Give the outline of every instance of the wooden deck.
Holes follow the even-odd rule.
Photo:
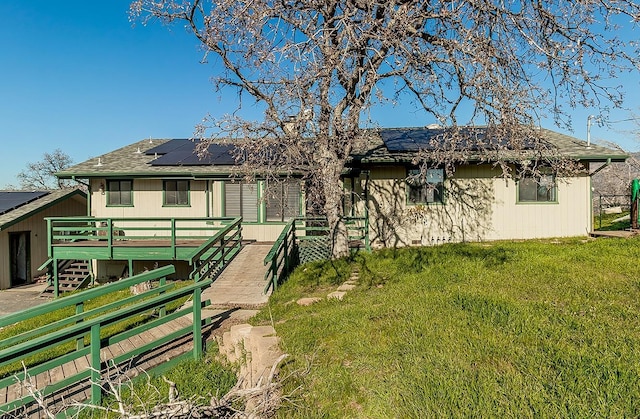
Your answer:
[[[598,230],[590,232],[590,236],[595,237],[605,237],[626,238],[633,237],[639,234],[640,232],[639,230],[622,230],[608,231]]]
[[[122,240],[117,239],[112,241],[112,247],[136,247],[140,248],[147,247],[171,247],[172,243],[170,239],[128,240]],[[79,240],[79,241],[59,243],[55,243],[53,247],[106,247],[110,244],[105,240]],[[175,247],[191,247],[196,248],[205,243],[205,240],[175,240]]]
[[[101,352],[101,358],[104,376],[114,383],[123,382],[187,352],[193,348],[193,342],[190,335],[183,337],[156,348],[152,351],[123,362],[118,365],[112,365],[109,361],[131,350],[142,347],[147,344],[180,328],[192,326],[191,316],[184,316],[166,324],[157,327],[105,348]],[[30,378],[30,383],[17,383],[6,389],[0,390],[0,404],[8,402],[24,396],[29,395],[28,384],[35,389],[44,389],[47,385],[60,382],[66,378],[78,373],[89,370],[90,359],[86,356]],[[69,406],[75,403],[81,403],[90,398],[90,383],[88,379],[83,382],[66,388],[43,398],[43,402],[53,413],[61,410],[62,406]],[[214,331],[225,322],[241,322],[254,313],[235,309],[219,310],[210,310],[204,309],[202,313],[202,319],[209,319],[211,323],[203,328],[203,340],[212,340],[214,336]],[[42,409],[35,402],[25,409],[16,413],[14,417],[27,417],[36,418],[43,417]]]
[[[269,296],[262,293],[267,284],[264,278],[267,269],[264,265],[264,259],[271,248],[272,244],[264,244],[254,243],[243,247],[241,251],[214,282],[210,287],[204,290],[202,296],[202,300],[210,300],[213,307],[232,308],[250,308],[261,307],[267,303]]]
[[[268,301],[268,295],[262,294],[265,286],[264,274],[267,270],[262,261],[272,246],[264,244],[247,244],[209,288],[203,290],[202,301],[210,300],[211,306],[202,310],[202,319],[211,319],[211,324],[203,328],[203,340],[210,340],[217,329],[225,322],[229,323],[238,322],[255,313],[252,309],[262,306]],[[156,348],[150,352],[104,370],[113,381],[137,375],[189,351],[194,346],[190,335]],[[135,348],[140,348],[152,341],[185,327],[192,326],[192,317],[188,315],[134,336],[117,344],[109,346],[101,351],[101,359],[104,364],[109,365],[108,361]],[[42,389],[49,384],[59,382],[74,374],[88,370],[89,360],[87,356],[31,378],[31,384],[37,389]],[[85,382],[65,389],[44,398],[44,402],[54,410],[73,402],[81,402],[89,398],[90,387],[88,378]],[[0,391],[0,404],[6,403],[26,394],[27,389],[22,383],[17,383],[8,389]],[[38,405],[32,404],[25,413],[16,416],[42,417],[42,411]]]

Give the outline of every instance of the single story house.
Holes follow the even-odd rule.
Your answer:
[[[587,235],[592,228],[590,163],[624,162],[627,156],[624,152],[586,143],[578,139],[548,130],[541,130],[542,137],[552,152],[579,161],[585,169],[569,177],[559,177],[550,172],[536,178],[504,179],[491,160],[472,156],[449,177],[441,167],[432,167],[421,180],[416,180],[416,154],[443,132],[440,128],[377,129],[366,144],[354,152],[344,172],[344,187],[348,192],[345,207],[346,214],[368,218],[370,243],[373,247],[435,244],[448,242],[538,238]],[[209,146],[209,154],[202,160],[195,153],[195,142],[187,139],[146,139],[84,162],[59,172],[58,177],[86,182],[88,186],[89,216],[98,219],[148,219],[242,217],[242,234],[245,239],[274,242],[287,222],[293,216],[304,216],[306,209],[304,183],[293,178],[266,189],[266,180],[249,183],[231,178],[236,163],[231,154],[232,145],[216,144]],[[97,279],[119,276],[123,271],[123,261],[106,260],[96,263]],[[135,269],[148,268],[150,261],[143,261]],[[266,190],[271,194],[264,200]]]
[[[466,162],[457,165],[452,176],[447,177],[444,168],[436,166],[428,169],[420,181],[411,176],[420,169],[415,164],[416,153],[421,149],[433,147],[445,130],[441,128],[400,128],[380,130],[363,151],[355,154],[351,165],[358,176],[345,180],[357,193],[365,197],[368,212],[370,241],[375,246],[428,245],[451,242],[586,236],[591,232],[593,223],[591,191],[591,176],[611,162],[624,162],[628,156],[622,151],[591,144],[573,137],[545,129],[538,133],[544,144],[543,151],[550,159],[562,157],[578,163],[580,169],[567,176],[560,176],[543,167],[535,174],[518,179],[519,166],[537,164],[533,160],[539,151],[525,143],[521,154],[508,163],[516,176],[509,178],[502,177],[502,170],[486,151],[479,153],[472,146],[466,148]],[[484,138],[486,127],[467,128],[468,138]],[[502,158],[509,157],[509,150],[502,150]],[[598,169],[590,168],[595,163]]]
[[[87,195],[79,189],[64,189],[52,191],[0,191],[0,290],[29,283],[35,278],[47,272],[38,270],[41,264],[47,260],[48,246],[46,217],[64,217],[87,214]]]

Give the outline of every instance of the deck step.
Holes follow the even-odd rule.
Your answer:
[[[58,281],[59,291],[64,292],[72,292],[86,285],[89,281],[91,275],[88,261],[76,261],[78,260],[65,263],[66,267],[62,271],[58,273]],[[55,296],[55,290],[54,281],[50,278],[50,284],[40,295],[40,297],[49,298]]]

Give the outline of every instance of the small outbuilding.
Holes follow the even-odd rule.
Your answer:
[[[87,212],[87,194],[79,189],[65,189],[52,191],[0,191],[0,290],[29,283],[46,272],[37,271],[39,266],[47,260],[48,245],[46,217],[58,217],[85,216]]]

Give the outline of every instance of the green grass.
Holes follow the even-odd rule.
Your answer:
[[[594,230],[609,231],[615,231],[628,229],[632,226],[630,220],[618,221],[614,221],[624,216],[629,215],[629,211],[624,211],[626,212],[615,214],[606,214],[598,215],[594,216]]]
[[[572,239],[513,243],[461,244],[427,248],[388,249],[348,261],[301,266],[271,298],[269,309],[262,312],[256,322],[273,322],[282,341],[282,350],[292,355],[282,374],[285,378],[284,394],[292,396],[279,412],[280,417],[353,417],[357,418],[478,416],[499,417],[637,417],[640,410],[640,239]],[[341,301],[323,301],[305,308],[293,302],[303,296],[324,296],[344,280],[356,265],[360,270],[360,285]]]

